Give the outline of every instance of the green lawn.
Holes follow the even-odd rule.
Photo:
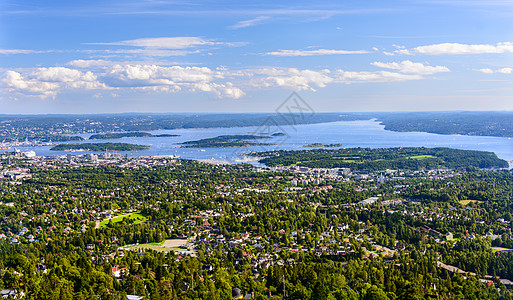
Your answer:
[[[470,203],[480,203],[483,201],[475,200],[460,200],[459,202],[460,204],[465,206],[469,204]]]
[[[408,158],[413,159],[421,159],[432,158],[436,158],[435,156],[431,155],[418,155],[416,156],[411,156]]]
[[[118,216],[115,217],[110,219],[106,219],[100,222],[100,228],[102,228],[106,227],[110,220],[113,223],[121,222],[124,218],[133,219],[135,224],[141,223],[147,220],[146,216],[137,212],[132,213]]]
[[[160,252],[166,252],[171,251],[178,252],[189,251],[184,247],[187,243],[187,239],[169,239],[158,243],[149,243],[136,245],[126,246],[125,247],[133,251],[153,250]]]
[[[506,251],[513,251],[513,249],[506,248],[502,247],[492,247],[492,253]]]

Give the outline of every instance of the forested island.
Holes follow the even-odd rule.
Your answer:
[[[61,144],[53,147],[49,150],[60,151],[66,151],[70,150],[79,151],[92,151],[96,152],[107,151],[132,151],[147,150],[151,147],[144,145],[140,145],[124,143],[83,143],[81,144]]]
[[[307,144],[302,146],[302,147],[307,148],[332,148],[343,147],[343,144],[327,144],[317,143],[313,143],[311,144]]]
[[[444,168],[453,169],[462,169],[474,167],[481,168],[507,168],[508,164],[505,160],[499,159],[496,154],[491,152],[445,148],[403,147],[399,148],[380,148],[376,149],[366,148],[352,148],[332,150],[321,149],[292,151],[274,151],[253,153],[252,155],[257,156],[266,157],[259,161],[269,166],[289,166],[293,165],[314,168],[350,168],[354,170],[405,169],[411,170],[430,169],[440,169]]]
[[[189,141],[181,143],[183,148],[218,148],[241,147],[245,147],[258,145],[261,146],[269,146],[274,144],[264,143],[260,143],[256,140],[267,139],[271,137],[263,135],[222,135],[212,138],[207,138],[194,141]]]
[[[128,137],[176,137],[180,135],[170,134],[161,134],[155,135],[150,133],[144,132],[121,132],[119,133],[113,133],[95,134],[90,136],[88,140],[95,140],[114,139],[118,139]]]

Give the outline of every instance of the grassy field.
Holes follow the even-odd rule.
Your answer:
[[[458,202],[462,205],[464,205],[464,206],[469,204],[470,203],[480,203],[483,201],[475,200],[461,200]]]
[[[125,248],[135,251],[147,249],[146,250],[150,249],[153,250],[160,252],[176,251],[179,252],[187,251],[187,249],[183,248],[187,243],[187,239],[172,239],[157,243],[151,243],[136,245],[132,245]]]
[[[497,252],[508,251],[513,251],[513,249],[506,248],[502,247],[492,247],[492,251],[493,253]]]
[[[408,158],[413,159],[421,159],[432,158],[436,158],[435,156],[429,155],[418,155],[416,156],[411,156]]]
[[[100,222],[100,228],[106,227],[109,222],[115,223],[120,222],[125,218],[132,219],[134,220],[134,224],[142,223],[143,222],[147,220],[147,218],[145,215],[135,212],[133,213],[118,216],[108,219],[106,219]]]

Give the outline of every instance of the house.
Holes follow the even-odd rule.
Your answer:
[[[2,299],[8,299],[11,295],[13,299],[19,298],[24,296],[23,293],[18,293],[16,290],[12,289],[2,289],[0,292]]]
[[[452,241],[454,238],[452,233],[450,232],[448,232],[445,236],[447,241]]]
[[[499,235],[494,234],[490,232],[489,231],[486,235],[486,237],[490,237],[490,238],[492,241],[500,237]]]
[[[127,269],[129,268],[125,267],[114,266],[112,269],[112,271],[113,275],[117,278],[121,277],[122,272],[126,270],[129,270]]]
[[[357,203],[360,205],[370,205],[375,203],[379,198],[377,197],[370,197],[370,198],[363,200]]]
[[[241,294],[241,290],[238,288],[236,287],[232,289],[232,298],[235,299],[243,299],[243,295]]]

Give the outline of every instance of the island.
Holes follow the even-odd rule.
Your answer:
[[[180,144],[182,148],[221,148],[236,147],[261,146],[270,146],[274,144],[260,143],[255,140],[262,139],[267,139],[271,137],[263,135],[223,135],[212,138],[207,138],[194,141],[188,141]]]
[[[57,151],[66,151],[70,150],[75,151],[93,151],[97,152],[104,151],[132,151],[147,150],[151,147],[145,145],[141,145],[124,143],[83,143],[81,144],[60,144],[51,148],[50,150]]]
[[[95,134],[90,136],[88,140],[95,140],[114,139],[118,139],[126,137],[176,137],[180,135],[172,134],[164,134],[154,135],[150,133],[144,132],[121,132],[119,133],[111,133]]]
[[[271,137],[285,136],[288,135],[282,132],[279,132],[271,134]]]
[[[445,148],[405,147],[398,147],[394,148],[381,148],[373,149],[369,148],[325,149],[290,151],[282,150],[278,151],[256,152],[249,154],[253,156],[264,157],[259,161],[268,166],[300,166],[312,168],[349,168],[353,170],[373,170],[398,169],[415,170],[440,169],[495,168],[508,168],[508,162],[498,158],[496,154],[491,152]]]
[[[314,143],[310,143],[312,144],[308,144],[301,146],[304,148],[332,148],[343,147],[343,144],[330,144]]]

